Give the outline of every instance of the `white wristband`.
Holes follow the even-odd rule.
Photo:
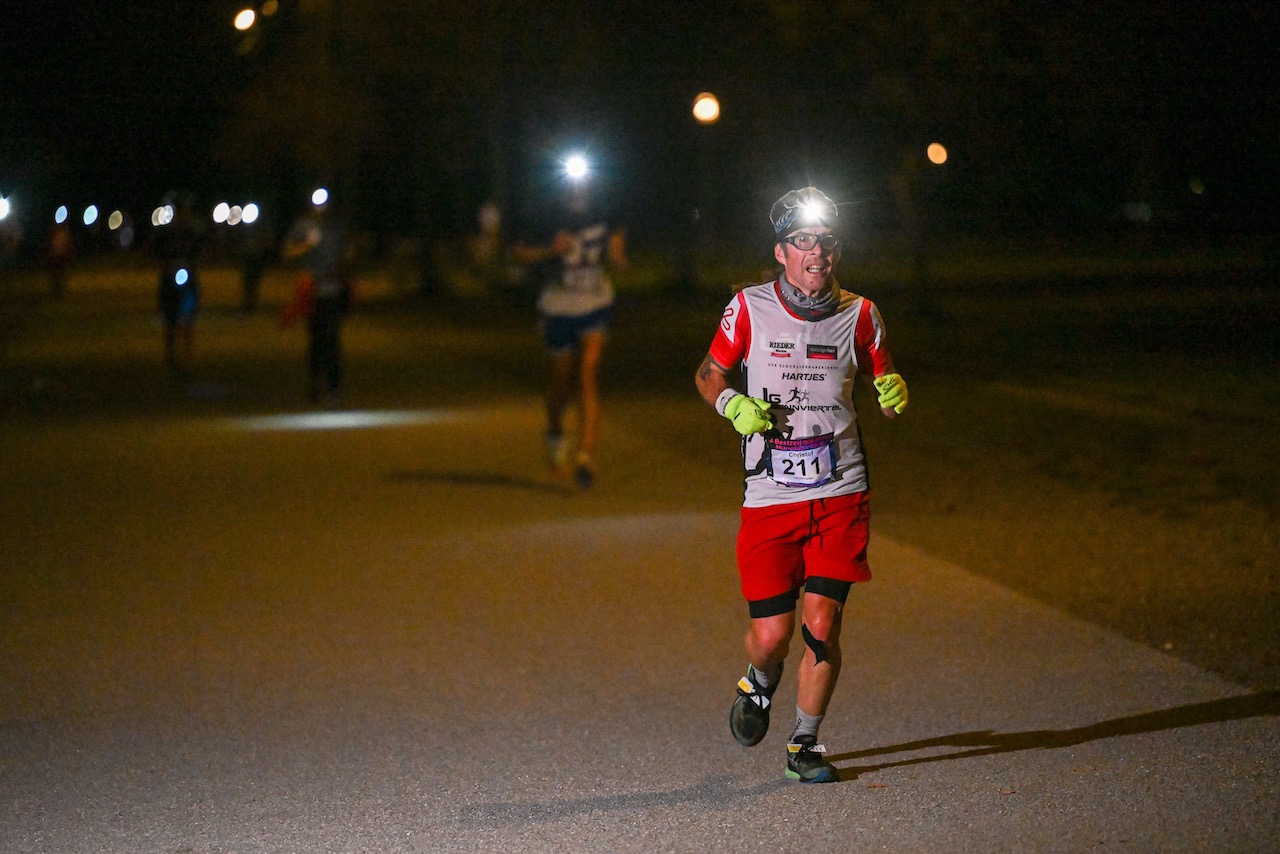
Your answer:
[[[725,410],[729,402],[741,393],[732,388],[726,388],[717,398],[715,404],[715,409],[721,416],[725,416]]]

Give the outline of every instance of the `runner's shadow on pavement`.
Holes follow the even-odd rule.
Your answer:
[[[405,470],[390,472],[385,476],[387,480],[397,483],[436,485],[469,486],[512,488],[558,494],[568,492],[567,488],[547,481],[490,472]]]
[[[998,733],[990,730],[961,733],[842,754],[826,755],[829,762],[856,760],[940,748],[957,748],[952,752],[874,763],[849,766],[838,770],[841,782],[856,779],[859,775],[891,768],[962,759],[1028,750],[1064,748],[1092,741],[1258,717],[1280,715],[1280,689],[1264,692],[1188,705],[1113,719],[1072,729]]]

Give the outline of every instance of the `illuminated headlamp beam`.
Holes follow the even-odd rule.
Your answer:
[[[566,158],[563,164],[565,175],[571,180],[577,182],[584,180],[587,176],[590,170],[590,165],[586,158],[580,154],[572,154]]]
[[[326,411],[242,417],[228,420],[227,424],[233,428],[252,432],[291,431],[313,431],[363,429],[439,423],[456,419],[456,414],[440,410],[398,411]]]

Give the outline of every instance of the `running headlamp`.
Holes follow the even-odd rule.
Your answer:
[[[770,217],[777,239],[781,240],[794,231],[807,227],[822,226],[834,229],[839,212],[834,202],[821,191],[812,186],[788,192],[774,203],[770,212]]]

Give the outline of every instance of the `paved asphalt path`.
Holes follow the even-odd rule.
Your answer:
[[[855,590],[847,615],[845,672],[822,732],[841,783],[800,787],[781,776],[795,672],[775,698],[781,719],[762,745],[746,751],[726,731],[745,623],[732,560],[737,494],[734,472],[652,439],[637,408],[610,407],[601,481],[586,495],[551,481],[541,469],[539,400],[517,388],[463,404],[355,406],[324,414],[297,404],[248,413],[216,378],[187,386],[173,407],[83,406],[95,393],[78,386],[97,364],[136,365],[154,358],[154,328],[137,312],[72,306],[32,319],[5,359],[10,406],[0,431],[0,852],[837,851],[1280,851],[1280,695],[1250,691],[1033,602],[899,541],[873,537],[874,581]],[[267,361],[274,330],[211,311],[202,322],[211,349],[233,325],[245,359]],[[394,339],[356,319],[351,332],[355,360]]]

